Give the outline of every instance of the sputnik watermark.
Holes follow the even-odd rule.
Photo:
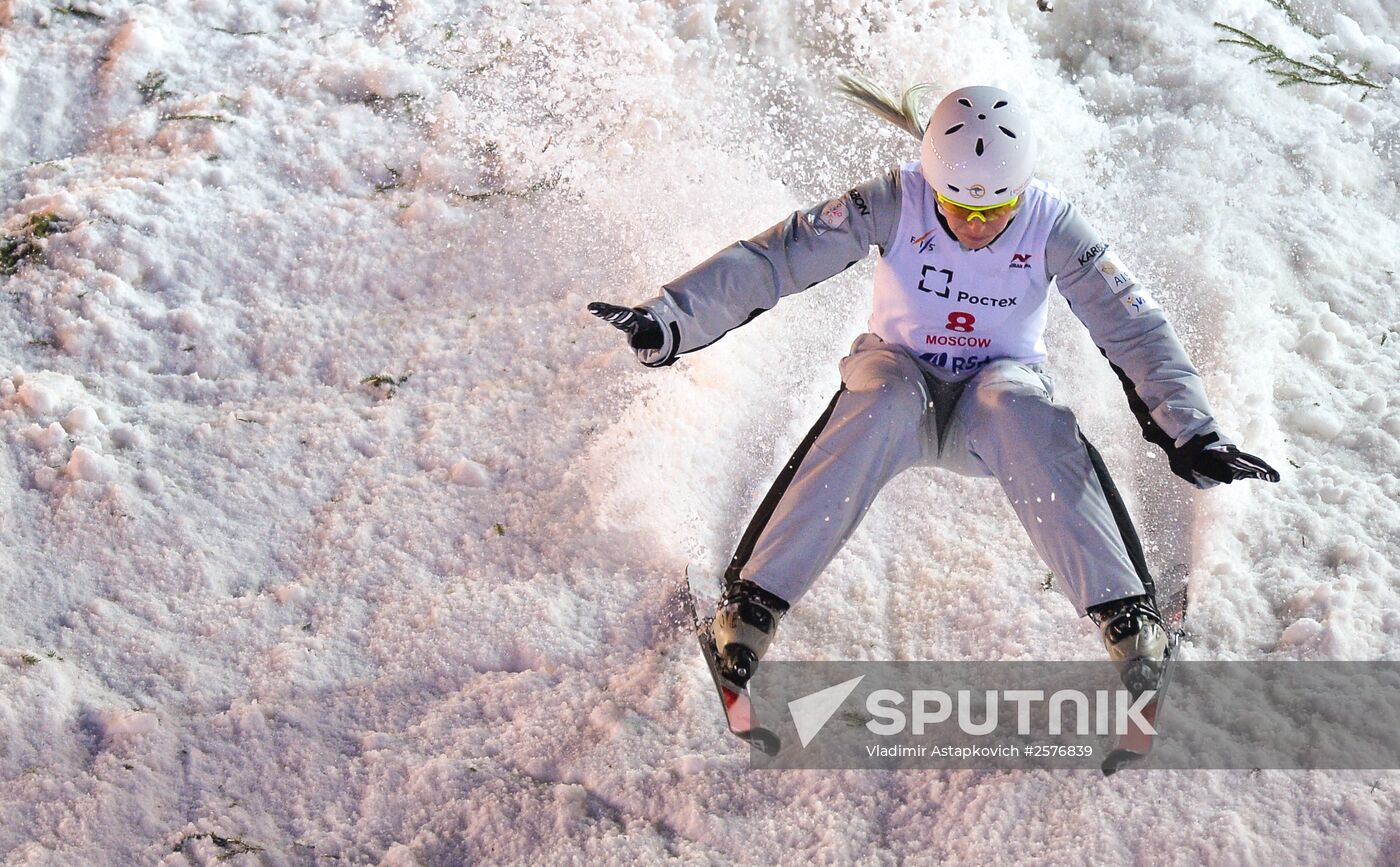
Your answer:
[[[874,734],[884,736],[903,734],[907,728],[916,736],[924,735],[926,727],[942,725],[950,721],[955,713],[958,729],[966,735],[985,736],[998,731],[1000,723],[999,708],[1005,702],[1016,706],[1016,735],[1040,734],[1059,735],[1066,733],[1064,723],[1065,705],[1073,705],[1074,733],[1078,735],[1122,735],[1134,730],[1155,736],[1156,730],[1143,714],[1156,696],[1156,690],[1147,690],[1135,696],[1126,690],[1096,690],[1091,693],[1073,689],[1056,690],[1047,700],[1044,690],[985,690],[980,704],[984,708],[981,721],[973,721],[974,705],[978,703],[971,690],[958,690],[953,695],[941,690],[913,690],[908,715],[901,708],[906,696],[896,690],[882,689],[871,692],[866,698],[866,710],[873,717],[865,727]],[[1035,705],[1048,702],[1048,723],[1045,732],[1032,731],[1031,716]]]
[[[924,735],[927,728],[946,724],[955,717],[959,731],[972,736],[987,736],[998,732],[1001,725],[1000,708],[1003,703],[1015,706],[1016,734],[1022,736],[1042,733],[1055,736],[1067,733],[1065,724],[1066,706],[1072,707],[1073,735],[1122,735],[1134,730],[1155,736],[1157,731],[1144,713],[1156,696],[1155,689],[1134,695],[1126,690],[1055,690],[1047,699],[1045,690],[984,690],[979,703],[972,690],[947,691],[932,689],[914,689],[909,696],[909,713],[904,712],[905,694],[893,689],[877,689],[866,695],[865,708],[870,717],[864,727],[877,736]],[[861,676],[788,702],[788,707],[803,748],[812,741],[865,677]],[[1036,706],[1044,704],[1045,731],[1032,731],[1032,716]],[[978,704],[982,708],[980,721],[973,718]]]
[[[867,745],[865,749],[868,756],[884,758],[955,758],[959,759],[980,758],[1020,758],[1023,754],[1022,748],[1016,745],[979,746],[963,747],[943,745],[931,746],[926,745],[904,746]]]
[[[1100,661],[834,662],[766,661],[749,686],[754,717],[779,745],[777,753],[751,752],[754,768],[898,769],[927,768],[1101,768],[1105,755],[1136,751],[1140,767],[1233,769],[1252,768],[1349,769],[1400,769],[1400,661],[1325,663],[1179,660],[1168,683],[1139,693],[1125,688],[1118,667]]]

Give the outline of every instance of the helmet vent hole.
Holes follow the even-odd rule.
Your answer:
[[[985,120],[987,119],[985,114],[979,114],[978,117],[979,120]]]
[[[976,155],[980,157],[984,154],[984,143],[983,139],[979,138],[976,143],[975,147],[975,151]]]
[[[948,188],[954,192],[961,192],[959,188],[951,184],[947,184]]]
[[[1004,186],[1003,188],[997,189],[994,194],[997,195],[1001,195],[1007,192],[1008,188]]]
[[[963,97],[958,99],[958,103],[968,108],[972,108],[973,107],[970,101],[967,98]]]
[[[945,131],[945,135],[950,135],[954,133],[963,128],[964,124],[962,123],[958,123],[949,128]]]
[[[999,126],[998,129],[1007,136],[1013,139],[1018,138],[1012,131],[1007,128],[1003,126]]]
[[[998,109],[1004,107],[1009,104],[1004,99],[995,103],[993,107],[994,109]]]

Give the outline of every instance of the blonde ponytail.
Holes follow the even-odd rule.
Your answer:
[[[917,139],[923,140],[924,124],[919,118],[919,104],[924,93],[935,86],[927,83],[918,84],[906,89],[898,103],[884,89],[859,73],[840,73],[837,77],[839,82],[836,91],[839,96],[872,112],[906,131]]]

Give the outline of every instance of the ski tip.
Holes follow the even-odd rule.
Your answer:
[[[1115,749],[1109,753],[1102,763],[1101,768],[1104,776],[1110,776],[1127,765],[1144,757],[1145,756],[1134,751],[1123,749]]]
[[[781,748],[781,742],[777,735],[769,730],[761,728],[754,728],[739,734],[739,736],[769,756],[776,756]]]

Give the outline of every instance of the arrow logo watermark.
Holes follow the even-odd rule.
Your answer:
[[[865,674],[855,678],[789,702],[788,707],[796,728],[802,747],[807,747],[863,679]]]

